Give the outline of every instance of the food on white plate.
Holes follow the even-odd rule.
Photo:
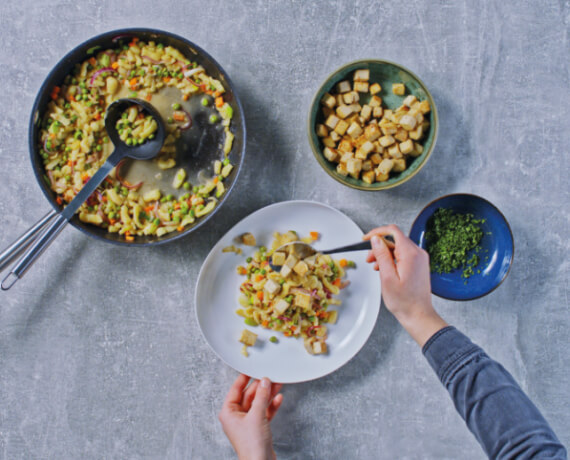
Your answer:
[[[313,241],[318,238],[318,232],[312,232],[310,237],[300,239],[296,232],[290,231],[283,234],[276,232],[271,248],[259,247],[252,256],[246,259],[246,264],[237,267],[237,273],[247,278],[240,285],[239,302],[241,306],[235,313],[243,317],[246,325],[254,327],[258,326],[282,333],[285,337],[302,338],[306,349],[311,354],[327,354],[327,325],[335,323],[338,315],[337,310],[331,310],[332,307],[341,305],[341,301],[334,297],[349,284],[345,279],[345,267],[355,265],[343,259],[339,261],[333,260],[330,256],[318,253],[304,259],[299,259],[293,254],[284,249],[275,251],[284,244],[295,241]],[[282,265],[279,272],[272,271],[269,260]]]
[[[393,110],[383,107],[380,95],[382,88],[379,83],[370,81],[370,73],[368,69],[359,69],[354,72],[352,84],[349,80],[340,81],[336,86],[336,93],[326,93],[321,100],[324,122],[316,124],[316,132],[323,145],[323,155],[329,162],[337,164],[336,169],[338,174],[359,179],[369,184],[387,181],[391,174],[404,171],[412,160],[423,153],[424,148],[421,142],[431,125],[425,116],[432,110],[428,100],[420,101],[413,95],[406,96],[399,107]],[[392,87],[392,93],[405,96],[405,84],[396,82]]]
[[[78,210],[80,220],[125,236],[126,241],[133,241],[136,235],[163,235],[170,232],[181,231],[212,211],[225,191],[224,182],[233,169],[228,156],[231,150],[234,136],[229,129],[234,110],[224,98],[225,89],[221,82],[211,77],[201,65],[190,60],[175,48],[151,41],[143,42],[134,37],[117,41],[117,47],[108,49],[94,48],[88,51],[93,54],[67,75],[61,85],[52,88],[51,99],[41,120],[40,150],[45,170],[44,180],[55,193],[57,203],[63,205],[70,202],[89,179],[107,159],[113,149],[104,125],[106,108],[117,99],[127,97],[143,99],[153,104],[160,102],[163,89],[178,95],[179,101],[170,105],[165,142],[155,161],[159,169],[169,169],[175,167],[176,141],[182,131],[192,127],[192,117],[186,109],[191,98],[200,98],[202,105],[213,105],[210,123],[220,123],[224,130],[223,157],[214,164],[214,176],[203,183],[193,185],[186,181],[187,173],[183,168],[176,173],[173,183],[175,189],[183,189],[182,195],[165,194],[159,189],[138,193],[144,182],[130,183],[122,177],[128,163],[121,162],[97,190]],[[134,108],[129,108],[127,117],[119,120],[119,133],[122,140],[132,145],[152,136],[156,123],[137,114]]]

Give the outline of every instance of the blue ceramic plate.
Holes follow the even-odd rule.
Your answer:
[[[489,293],[499,286],[509,273],[514,253],[514,242],[512,233],[508,223],[502,213],[492,204],[488,201],[475,195],[465,194],[452,194],[437,199],[426,206],[420,213],[414,222],[409,237],[422,248],[426,250],[426,230],[429,219],[438,208],[446,208],[462,214],[471,213],[477,218],[486,220],[481,225],[484,235],[479,253],[481,260],[475,271],[480,269],[480,273],[476,273],[466,280],[461,276],[463,269],[458,269],[450,273],[431,273],[431,279],[432,293],[446,299],[455,300],[472,300],[483,296]]]

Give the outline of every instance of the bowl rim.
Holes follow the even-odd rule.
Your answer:
[[[515,239],[510,224],[504,215],[497,206],[496,206],[488,200],[478,195],[470,193],[456,192],[458,193],[450,193],[434,199],[424,206],[413,221],[407,236],[410,236],[411,232],[419,218],[428,207],[441,200],[452,197],[465,196],[477,199],[484,202],[497,211],[505,223],[509,232],[511,243],[512,241],[512,253],[509,262],[509,266],[502,278],[495,286],[479,295],[466,298],[456,298],[447,296],[431,291],[434,295],[447,300],[458,301],[462,302],[480,299],[496,290],[506,279],[510,272],[514,261],[515,251]]]
[[[430,158],[437,141],[439,128],[439,123],[437,109],[435,102],[431,93],[423,81],[413,72],[404,66],[395,62],[383,59],[369,58],[371,59],[361,59],[355,60],[343,65],[335,70],[327,76],[316,92],[309,106],[309,112],[307,122],[307,132],[309,141],[313,154],[322,168],[327,174],[338,182],[344,185],[352,188],[369,192],[373,192],[391,189],[403,184],[415,176],[424,166]],[[318,96],[326,84],[334,76],[347,68],[357,64],[366,64],[371,63],[387,64],[396,67],[410,74],[422,87],[425,91],[432,107],[431,113],[433,117],[432,124],[434,131],[433,141],[425,156],[416,169],[403,179],[394,183],[387,185],[379,185],[375,187],[366,186],[358,184],[354,184],[344,181],[342,177],[325,167],[328,162],[324,157],[320,148],[313,141],[311,134],[314,130],[314,123],[311,119],[311,112],[316,103],[319,103]]]

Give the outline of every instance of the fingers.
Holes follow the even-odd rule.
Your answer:
[[[371,236],[372,252],[379,268],[381,278],[383,283],[393,281],[399,278],[394,261],[394,256],[382,239],[376,235]]]
[[[234,382],[227,395],[224,402],[224,407],[228,407],[236,404],[240,404],[242,400],[243,392],[250,378],[244,374],[240,374]]]
[[[259,382],[260,381],[256,380],[251,383],[247,388],[243,396],[242,405],[242,409],[247,412],[251,407]]]
[[[271,383],[268,378],[264,378],[259,382],[251,408],[251,412],[256,415],[261,417],[266,416],[266,411],[269,406],[271,401],[271,397],[272,387]]]
[[[283,401],[283,396],[282,394],[278,394],[272,399],[271,403],[267,409],[267,417],[269,421],[271,421],[278,411]]]

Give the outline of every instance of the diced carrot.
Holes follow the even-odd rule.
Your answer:
[[[55,86],[52,91],[54,93],[59,94],[60,90],[61,92],[61,87],[57,86]]]
[[[50,96],[52,100],[56,100],[58,98],[58,94],[54,92],[52,92]]]
[[[185,116],[183,112],[179,112],[177,111],[173,113],[173,119],[176,121],[182,122],[186,120]]]
[[[244,275],[247,274],[247,270],[244,267],[240,266],[238,270],[238,272],[240,275]]]
[[[59,195],[56,200],[57,204],[60,205],[62,204],[62,199]]]
[[[310,236],[313,240],[317,240],[318,239],[320,235],[319,236],[319,232],[313,231],[310,232]]]
[[[95,58],[96,57],[92,57],[87,61],[93,66],[95,66],[97,62]]]
[[[293,330],[293,333],[296,329],[296,326],[292,325],[290,328],[292,332]]]
[[[333,283],[333,285],[338,286],[342,285],[341,284],[341,280],[340,278],[336,278]]]
[[[55,139],[56,137],[56,135],[54,133],[50,133],[50,137],[51,139]]]
[[[149,213],[153,211],[154,207],[155,206],[148,206],[144,208],[144,211],[147,213]]]
[[[339,265],[344,268],[345,267],[346,267],[348,263],[346,259],[342,259],[339,261]]]
[[[119,66],[118,62],[113,62],[111,65],[111,66],[113,69],[117,69]]]
[[[110,224],[113,225],[119,220],[116,219],[110,219]]]
[[[67,164],[70,168],[71,167],[73,166],[73,162],[72,160],[68,160]]]
[[[174,208],[176,210],[180,209],[181,206],[180,203],[175,203]]]
[[[184,94],[183,96],[183,100],[186,101],[189,99],[189,95],[188,94]]]
[[[223,106],[224,102],[223,97],[216,97],[215,100],[215,106],[219,108]]]
[[[214,176],[213,183],[216,184],[219,182],[219,178],[216,176],[215,178]]]
[[[138,80],[138,79],[139,78],[135,77],[133,78],[129,81],[129,83],[132,87],[133,86],[137,84]]]
[[[129,235],[130,236],[126,236],[125,238],[127,242],[132,242],[134,241],[134,237]]]
[[[182,232],[184,230],[184,226],[181,225],[177,227],[177,231]]]
[[[150,102],[152,98],[152,94],[148,93],[145,97],[145,100],[149,102]]]
[[[103,195],[102,197],[102,201],[106,203],[107,201],[108,203],[108,199],[107,196]]]
[[[94,116],[95,120],[100,120],[101,118],[101,114],[98,112],[96,112]]]
[[[264,296],[264,295],[263,291],[258,291],[256,295],[259,300],[263,300]]]
[[[268,320],[263,320],[265,321],[262,321],[261,325],[263,326],[261,327],[267,328],[269,323]]]
[[[113,180],[111,178],[107,177],[106,179],[105,177],[105,182],[110,183],[108,184],[113,184]]]
[[[221,96],[222,93],[220,91],[216,91],[213,93],[214,97],[218,97]]]
[[[166,83],[168,83],[171,79],[172,78],[168,76],[164,76],[166,77],[163,77],[163,81]]]
[[[258,282],[264,279],[263,275],[259,274],[257,276],[256,274],[255,281]]]
[[[262,263],[261,261],[261,266],[264,267],[268,265],[270,263],[267,261],[263,261]]]

